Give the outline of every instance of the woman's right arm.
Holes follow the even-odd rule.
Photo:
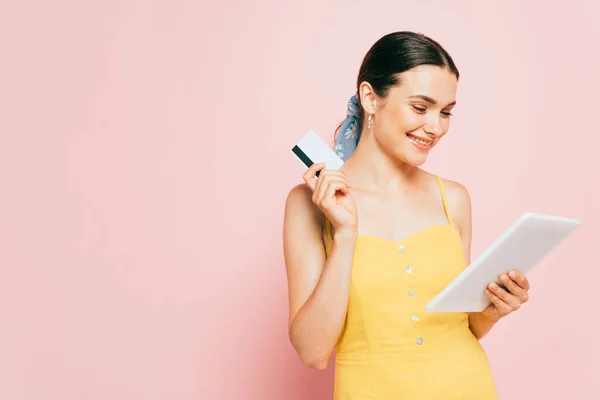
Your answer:
[[[344,175],[333,175],[321,174],[322,185],[311,185],[312,181],[292,189],[287,198],[284,217],[284,253],[288,280],[289,302],[289,334],[291,342],[303,362],[313,368],[321,370],[326,368],[328,361],[341,332],[345,320],[349,297],[352,264],[356,235],[356,210],[347,189],[340,184],[346,185]],[[323,210],[342,223],[338,223],[330,253],[326,258],[322,234]],[[333,186],[332,188],[320,187],[324,185]],[[339,196],[346,198],[339,202]],[[335,204],[336,190],[338,199]],[[314,172],[309,170],[308,175]]]

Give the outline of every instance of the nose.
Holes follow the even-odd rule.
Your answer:
[[[436,115],[431,115],[428,119],[426,125],[424,126],[424,130],[427,134],[435,136],[439,136],[443,133],[442,128],[442,124],[441,117],[440,117]]]

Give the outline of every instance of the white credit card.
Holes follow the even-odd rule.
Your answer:
[[[312,130],[309,130],[297,143],[292,149],[297,158],[304,166],[309,167],[316,163],[326,162],[325,169],[337,170],[342,166],[344,162],[327,144],[323,139]]]

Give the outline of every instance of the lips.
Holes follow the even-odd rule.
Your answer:
[[[421,146],[429,148],[433,143],[433,141],[429,139],[425,139],[411,134],[407,133],[407,137],[414,143]]]

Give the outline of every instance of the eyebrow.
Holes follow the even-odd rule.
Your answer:
[[[409,98],[416,98],[421,99],[433,105],[436,105],[437,103],[438,102],[434,99],[428,96],[424,95],[412,95],[414,96],[409,96]],[[456,101],[454,101],[450,103],[446,106],[452,106],[456,104]]]

